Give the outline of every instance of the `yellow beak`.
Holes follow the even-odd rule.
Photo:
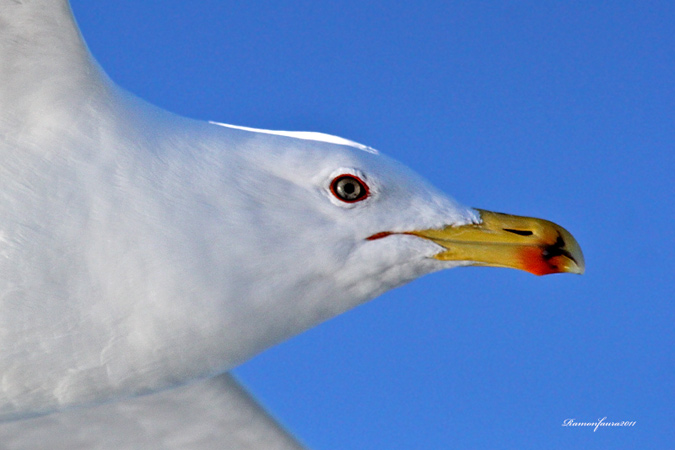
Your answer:
[[[450,261],[470,261],[471,265],[515,268],[539,275],[555,273],[571,273],[582,274],[586,268],[580,246],[568,231],[554,223],[540,219],[502,214],[478,209],[482,223],[408,232],[404,233],[430,240],[446,249],[434,256],[437,260]]]

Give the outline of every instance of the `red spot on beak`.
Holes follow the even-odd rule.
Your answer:
[[[539,247],[524,247],[520,254],[522,269],[535,275],[544,275],[556,273],[560,273],[562,271],[556,263],[557,257],[545,258],[544,254],[545,250]]]

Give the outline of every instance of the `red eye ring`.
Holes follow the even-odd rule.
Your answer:
[[[334,178],[330,186],[330,190],[335,197],[341,201],[348,203],[355,203],[366,199],[369,195],[370,191],[366,183],[357,176],[349,174],[343,174]]]

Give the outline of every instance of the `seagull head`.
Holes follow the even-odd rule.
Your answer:
[[[264,278],[279,294],[285,287],[296,295],[289,301],[302,304],[302,311],[315,310],[319,320],[325,319],[427,273],[460,266],[488,266],[518,269],[538,275],[557,273],[584,273],[584,260],[579,245],[567,230],[549,221],[486,211],[465,206],[443,193],[406,166],[368,147],[337,137],[316,133],[277,132],[230,127],[243,134],[238,136],[244,165],[249,169],[246,205],[255,205],[256,220],[265,224],[265,235],[255,238],[255,245],[260,254],[259,272],[273,267]],[[248,234],[256,227],[248,225]]]

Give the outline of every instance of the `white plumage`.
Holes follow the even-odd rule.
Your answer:
[[[222,374],[264,349],[405,282],[435,270],[474,263],[479,259],[441,258],[438,238],[414,233],[481,222],[480,214],[449,199],[403,166],[361,144],[317,133],[274,132],[188,120],[160,110],[116,88],[92,61],[77,32],[66,1],[0,1],[0,106],[0,180],[0,419],[16,420],[73,406],[92,405],[158,391]],[[254,448],[297,446],[224,375],[205,384],[84,410],[77,410],[0,425],[1,442],[8,448],[30,448],[44,432],[58,439],[52,448],[91,448],[101,426],[122,440],[102,439],[95,445],[204,448],[244,445],[242,439]],[[348,202],[336,195],[333,183],[343,175],[365,183],[368,195],[361,201]],[[178,424],[191,432],[177,433]]]

